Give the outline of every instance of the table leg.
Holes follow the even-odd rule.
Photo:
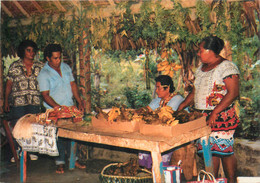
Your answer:
[[[15,160],[17,167],[17,168],[19,167],[19,163],[17,154],[14,143],[13,136],[12,138],[12,133],[9,127],[8,122],[7,120],[3,120],[3,124],[5,129],[6,134],[11,150],[13,154],[13,156]]]
[[[212,155],[210,147],[210,144],[209,137],[207,136],[203,137],[200,140],[203,150],[203,154],[205,166],[206,171],[212,173],[213,173],[213,168]]]
[[[69,165],[69,169],[71,170],[75,168],[76,154],[77,147],[77,143],[75,141],[71,141],[70,157]]]
[[[152,167],[153,171],[153,182],[156,183],[160,183],[164,182],[164,178],[162,166],[163,165],[162,163],[162,159],[161,154],[158,150],[157,152],[151,152],[152,159],[153,165]]]
[[[23,151],[21,152],[20,163],[20,181],[22,182],[26,182],[27,174],[27,151]]]

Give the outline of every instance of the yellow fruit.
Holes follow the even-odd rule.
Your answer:
[[[174,71],[171,70],[168,75],[172,78],[174,75]]]
[[[162,67],[163,66],[169,65],[169,62],[166,60],[163,61],[159,63]]]
[[[163,75],[168,75],[170,72],[170,70],[164,70]]]
[[[167,65],[167,67],[165,67],[164,71],[165,69],[165,71],[170,70],[171,70],[171,65]]]
[[[182,66],[180,65],[175,65],[173,68],[173,70],[177,71],[178,70],[182,68]]]
[[[164,51],[161,56],[162,60],[164,58],[168,58],[168,54],[167,51]]]
[[[164,71],[167,66],[168,65],[162,66],[158,64],[157,67],[157,71]]]
[[[173,126],[177,125],[179,122],[179,120],[175,120],[169,125]]]

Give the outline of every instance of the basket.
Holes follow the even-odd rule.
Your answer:
[[[113,166],[115,166],[119,164],[120,163],[113,163],[104,167],[101,173],[100,178],[100,182],[103,183],[152,183],[153,181],[152,173],[149,171],[145,169],[141,169],[143,173],[147,174],[149,175],[139,176],[124,176],[108,175],[104,173],[105,171],[106,170]]]

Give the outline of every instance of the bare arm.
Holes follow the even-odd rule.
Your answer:
[[[75,82],[74,81],[70,83],[71,85],[73,95],[78,103],[78,107],[80,110],[80,111],[84,112],[84,106],[79,94],[78,88]]]
[[[7,80],[5,92],[5,97],[4,110],[7,112],[11,111],[10,110],[9,102],[8,99],[10,94],[12,90],[12,86],[13,82],[11,80]]]
[[[60,105],[56,103],[54,99],[49,95],[49,91],[45,91],[41,92],[41,93],[45,102],[49,105],[54,108],[55,107],[60,106]]]
[[[195,89],[194,86],[192,90],[185,99],[179,106],[177,111],[179,111],[183,109],[188,106],[194,102]]]
[[[216,120],[218,114],[230,105],[239,95],[239,78],[237,75],[236,77],[228,78],[224,80],[227,91],[227,93],[223,98],[221,101],[215,108],[212,112],[208,120],[207,119],[207,123],[213,126],[215,124],[215,120]]]

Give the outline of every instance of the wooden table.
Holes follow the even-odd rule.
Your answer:
[[[160,165],[162,168],[162,160],[161,153],[184,144],[200,138],[202,138],[204,144],[204,159],[206,170],[212,170],[212,164],[211,157],[208,140],[207,136],[208,137],[211,131],[211,129],[207,126],[193,130],[171,138],[165,137],[151,136],[143,135],[137,132],[116,132],[101,130],[96,129],[90,126],[86,127],[71,125],[64,125],[59,127],[58,132],[58,136],[71,139],[82,141],[104,144],[108,145],[134,149],[148,151],[152,152],[151,153],[153,164],[153,172],[154,178],[153,182],[161,183],[164,179],[164,177],[160,170]],[[74,168],[75,164],[75,156],[71,155],[70,168]],[[21,167],[26,167],[22,161],[25,158],[21,157]],[[26,178],[26,172],[20,172],[22,177],[22,173]],[[21,182],[26,181],[23,175],[23,179],[21,178]]]

